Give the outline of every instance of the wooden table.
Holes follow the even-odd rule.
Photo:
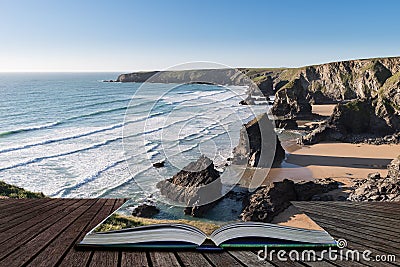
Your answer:
[[[123,203],[125,199],[26,199],[22,200],[6,199],[0,199],[0,266],[10,267],[16,266],[168,266],[272,266],[395,266],[400,264],[400,203],[363,203],[341,202],[293,202],[296,206],[304,211],[315,221],[337,239],[344,238],[348,241],[348,249],[371,250],[374,255],[393,255],[397,256],[397,262],[365,262],[333,261],[326,257],[321,261],[315,262],[279,261],[275,258],[265,261],[258,261],[255,251],[226,251],[218,253],[213,252],[141,251],[116,250],[110,251],[77,251],[74,246],[83,236]]]

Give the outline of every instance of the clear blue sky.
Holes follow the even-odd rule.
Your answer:
[[[176,1],[80,0],[0,0],[0,71],[125,71],[163,69],[173,65],[189,61],[212,61],[235,67],[264,67],[297,66],[356,58],[400,56],[400,22],[399,17],[400,1],[387,1],[383,0],[345,1],[304,0],[292,1],[226,1],[222,0]]]

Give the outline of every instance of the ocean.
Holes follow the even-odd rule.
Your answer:
[[[191,161],[204,154],[213,159],[216,166],[220,168],[231,155],[232,149],[238,144],[240,127],[257,114],[267,111],[265,106],[252,107],[239,105],[239,101],[245,97],[246,87],[227,87],[198,84],[177,85],[169,84],[111,83],[102,81],[116,78],[119,73],[1,73],[0,81],[0,180],[37,192],[41,192],[51,197],[73,198],[100,197],[118,197],[131,198],[138,203],[150,198],[158,198],[155,181],[169,178]],[[156,169],[151,164],[165,160],[165,167]]]

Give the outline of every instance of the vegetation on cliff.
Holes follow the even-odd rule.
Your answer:
[[[0,198],[15,198],[19,199],[28,198],[42,198],[47,197],[42,193],[35,193],[16,186],[11,185],[6,183],[2,181],[0,181]]]

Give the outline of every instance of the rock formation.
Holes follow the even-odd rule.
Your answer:
[[[292,119],[285,119],[281,120],[274,120],[276,128],[279,128],[287,130],[293,130],[298,128],[298,124],[297,124],[296,120]]]
[[[241,73],[235,69],[200,69],[198,70],[167,71],[136,72],[134,73],[123,74],[119,75],[116,81],[119,82],[137,82],[141,83],[145,82],[154,83],[192,83],[202,84],[233,85],[245,85],[250,81],[245,75],[241,75]]]
[[[291,205],[290,201],[309,201],[316,195],[322,194],[338,188],[339,184],[336,182],[330,179],[296,183],[290,180],[286,179],[280,182],[274,182],[267,186],[257,189],[249,198],[244,200],[244,208],[240,216],[243,221],[250,221],[271,222],[274,217]]]
[[[311,105],[309,100],[307,97],[308,92],[306,88],[303,84],[305,80],[302,76],[301,77],[292,81],[276,92],[275,99],[274,103],[271,109],[272,114],[280,117],[293,118],[304,114],[308,115],[311,114]]]
[[[273,69],[261,68],[255,69],[243,68],[238,70],[245,75],[241,75],[237,70],[230,69],[196,70],[153,72],[139,72],[127,74],[122,74],[117,78],[116,82],[144,82],[151,78],[149,82],[174,83],[185,83],[203,81],[219,84],[240,85],[245,83],[249,84],[246,77],[252,80],[258,87],[249,88],[248,94],[269,96],[276,93],[273,115],[291,117],[311,110],[307,103],[321,104],[326,103],[333,103],[344,100],[374,98],[379,94],[382,87],[390,81],[394,84],[400,82],[400,57],[393,57],[343,61],[297,68],[283,68]],[[400,97],[393,101],[399,106]]]
[[[145,204],[141,204],[132,211],[132,215],[135,216],[139,217],[150,218],[159,213],[160,211],[158,208],[152,205]]]
[[[380,173],[373,173],[368,175],[368,178],[360,181],[355,184],[354,189],[349,196],[347,200],[356,201],[400,201],[400,156],[391,162],[388,166],[388,175],[385,177],[381,177]]]
[[[274,130],[274,127],[267,114],[264,114],[246,123],[240,132],[240,137],[238,146],[234,148],[232,163],[239,165],[247,165],[253,167],[264,167],[279,166],[285,157],[285,151],[282,147],[280,142]]]
[[[221,195],[222,184],[219,178],[220,176],[219,172],[215,169],[212,161],[203,154],[198,160],[187,165],[186,167],[171,178],[157,183],[157,188],[160,188],[161,194],[172,200],[182,203],[187,206],[184,211],[185,213],[196,217],[200,217],[215,205],[218,199]]]
[[[396,134],[400,129],[400,106],[396,108],[396,103],[392,100],[379,96],[374,99],[369,99],[353,100],[347,103],[341,103],[336,106],[333,113],[326,123],[321,126],[302,138],[301,144],[313,144],[324,140],[331,141],[356,142],[365,140],[371,138],[381,138],[387,135],[393,135],[393,142],[397,142]],[[392,99],[400,98],[400,86],[398,94],[394,95]]]
[[[355,60],[331,63],[294,69],[289,69],[282,71],[278,76],[280,80],[287,79],[288,83],[276,93],[276,98],[272,112],[278,116],[292,116],[299,112],[304,111],[308,112],[308,108],[306,102],[318,104],[321,103],[332,103],[343,100],[372,98],[378,95],[381,88],[391,78],[398,82],[400,78],[396,76],[400,69],[400,58],[383,58],[381,59]],[[288,90],[294,90],[290,94]]]
[[[157,168],[161,168],[165,166],[165,161],[160,161],[162,162],[157,162],[153,163],[153,167]]]

